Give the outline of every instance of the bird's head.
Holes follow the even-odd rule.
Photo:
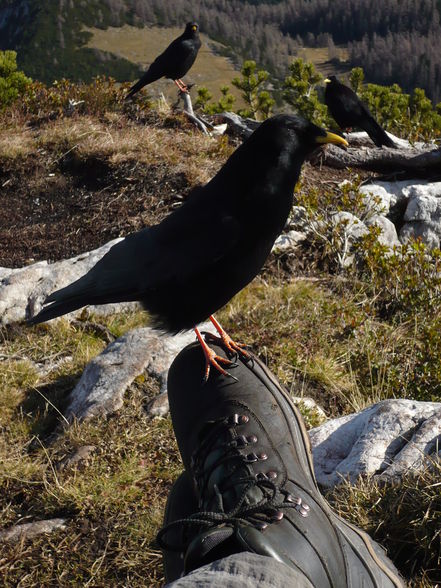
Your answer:
[[[199,25],[195,22],[190,22],[186,24],[186,27],[184,33],[185,35],[190,37],[196,35],[199,29]]]
[[[332,75],[325,79],[324,82],[325,84],[334,83],[338,81],[336,76]]]
[[[307,120],[302,117],[296,115],[280,114],[266,120],[258,130],[263,134],[268,145],[273,144],[276,150],[284,151],[292,157],[299,158],[305,157],[320,146],[329,143],[342,146],[348,146],[347,141],[342,137],[336,134],[329,132]]]
[[[289,191],[297,181],[300,169],[307,156],[322,145],[329,143],[344,146],[348,145],[347,141],[340,136],[325,130],[297,115],[279,114],[265,120],[243,144],[233,154],[224,169],[228,171],[227,178],[234,178],[234,182],[240,191],[246,191],[246,186],[253,182],[259,192],[276,193],[280,187]],[[220,173],[219,178],[224,178],[226,174]],[[244,186],[239,185],[242,177]]]

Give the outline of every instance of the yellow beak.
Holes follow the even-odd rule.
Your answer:
[[[327,131],[326,135],[322,136],[317,136],[315,139],[316,143],[320,144],[324,144],[331,143],[337,145],[342,145],[346,147],[350,146],[349,145],[347,141],[342,137],[336,134]]]
[[[193,31],[197,31],[197,28],[199,28],[195,25],[193,25],[192,28]]]
[[[331,83],[331,80],[329,78],[325,78],[327,79],[324,79],[324,83],[327,84],[327,83]]]

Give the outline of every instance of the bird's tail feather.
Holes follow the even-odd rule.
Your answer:
[[[78,298],[70,300],[54,302],[40,311],[37,315],[28,320],[28,325],[33,325],[41,323],[76,310],[89,303],[89,301],[86,302],[83,298]]]
[[[375,144],[376,146],[380,147],[384,146],[392,148],[396,148],[397,146],[393,141],[375,120],[371,116],[366,122],[364,129]]]
[[[111,280],[108,281],[104,280],[97,282],[93,275],[87,274],[69,285],[54,292],[44,300],[46,306],[36,315],[27,321],[30,325],[47,321],[80,308],[87,305],[105,304],[119,302],[129,302],[137,299],[137,295],[130,291],[130,283],[122,279],[118,288]]]
[[[126,96],[125,95],[125,100],[131,99],[135,94],[145,86],[155,81],[159,77],[152,75],[148,70],[129,90]]]

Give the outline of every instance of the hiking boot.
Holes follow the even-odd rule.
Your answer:
[[[237,366],[231,369],[237,381],[213,371],[207,383],[203,384],[199,375],[203,372],[204,358],[198,343],[185,348],[174,361],[169,371],[168,394],[174,430],[186,472],[176,483],[170,495],[166,511],[165,526],[158,535],[158,542],[165,550],[164,565],[168,582],[206,564],[238,552],[251,552],[273,558],[302,573],[315,588],[356,587],[403,587],[398,573],[381,548],[364,533],[341,519],[332,511],[318,490],[314,475],[309,440],[302,418],[286,392],[264,364],[253,355],[248,360],[237,357]],[[223,349],[217,346],[215,352],[227,357]]]

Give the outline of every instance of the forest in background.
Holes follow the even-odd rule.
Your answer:
[[[3,0],[0,4],[0,49],[14,49],[18,51],[20,65],[29,76],[51,82],[54,78],[88,79],[91,74],[107,73],[119,79],[129,79],[137,76],[137,65],[113,55],[84,47],[89,35],[82,30],[83,25],[99,27],[118,26],[124,24],[169,26],[178,25],[192,19],[198,20],[202,31],[231,48],[227,53],[238,62],[251,58],[280,78],[285,75],[289,56],[295,55],[302,47],[328,47],[332,58],[334,45],[346,45],[349,51],[349,67],[363,66],[367,81],[383,84],[398,83],[407,92],[418,86],[423,88],[434,103],[441,101],[441,0],[277,0],[262,2],[258,0],[177,0],[85,0],[78,2],[71,0]]]

